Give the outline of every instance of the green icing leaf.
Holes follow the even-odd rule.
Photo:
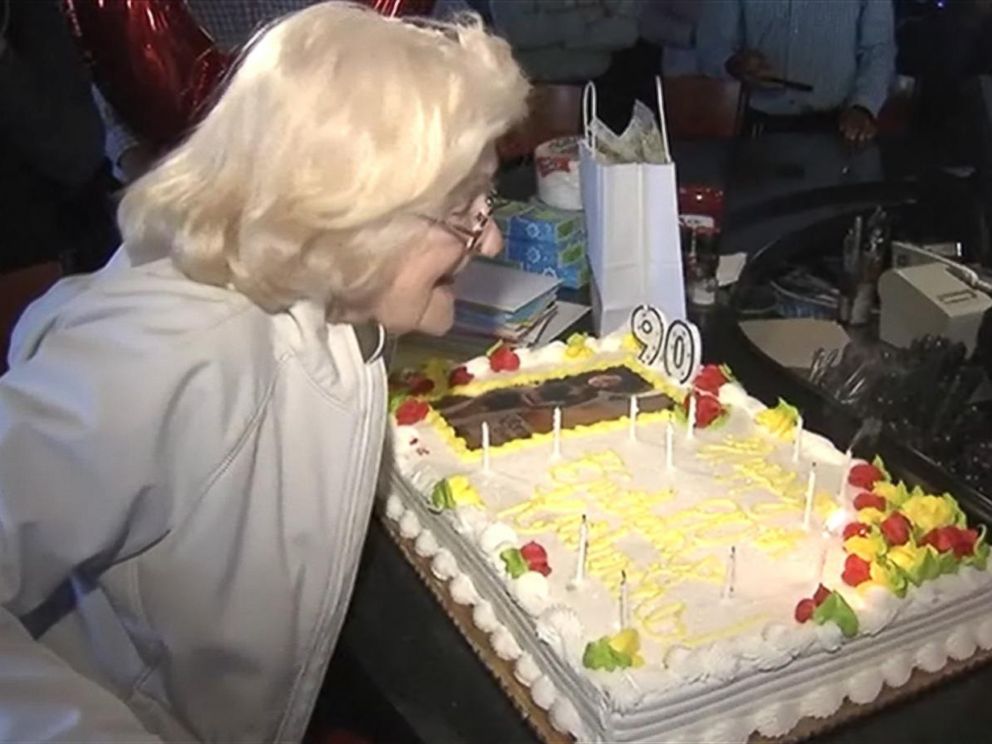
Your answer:
[[[404,390],[397,390],[390,393],[388,403],[388,409],[390,414],[395,413],[398,407],[409,397],[410,397],[408,392]]]
[[[986,570],[990,548],[988,544],[984,542],[980,544],[976,544],[973,555],[969,556],[966,560],[966,563],[980,570]]]
[[[966,565],[972,566],[980,570],[986,570],[988,558],[990,550],[986,540],[987,530],[985,525],[978,526],[978,537],[975,543],[972,555],[966,557],[964,561]]]
[[[817,607],[813,614],[813,621],[820,625],[828,621],[836,623],[840,628],[845,637],[850,638],[857,634],[859,627],[859,623],[856,615],[851,607],[838,592],[834,591]]]
[[[922,562],[919,572],[919,583],[937,578],[941,573],[941,565],[939,559],[939,553],[929,545],[925,551],[925,557]]]
[[[431,496],[431,503],[435,508],[440,510],[447,509],[453,509],[456,505],[449,483],[447,479],[442,479],[434,486]]]
[[[967,517],[961,509],[957,501],[949,494],[944,493],[943,498],[945,499],[951,504],[954,515],[953,521],[953,525],[963,529],[967,528]]]
[[[876,455],[872,463],[883,475],[883,476],[886,481],[892,481],[891,475],[886,467],[884,462],[880,456]]]
[[[875,572],[879,574],[880,583],[884,585],[898,597],[902,599],[905,595],[908,587],[908,579],[906,574],[900,567],[888,560],[882,559],[876,565],[872,578],[875,578]]]
[[[515,548],[508,548],[500,553],[500,557],[504,564],[509,575],[515,579],[527,572],[529,568],[519,549]]]
[[[941,553],[939,553],[938,562],[941,574],[955,574],[959,571],[960,564],[953,551],[951,550]]]
[[[800,416],[798,408],[789,403],[783,399],[779,397],[776,409],[787,415],[792,424],[797,424]]]
[[[617,669],[629,668],[632,664],[631,658],[626,654],[616,651],[610,646],[608,637],[603,637],[598,640],[587,643],[583,654],[582,663],[587,669],[613,671]]]
[[[736,377],[733,372],[729,365],[722,364],[718,366],[720,370],[728,381],[735,381]]]

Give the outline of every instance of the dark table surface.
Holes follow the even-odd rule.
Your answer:
[[[462,742],[532,742],[534,736],[379,525],[374,523],[367,541],[361,571],[339,647],[365,681],[403,723],[386,737],[433,743]],[[900,202],[912,198],[919,169],[905,143],[888,143],[852,155],[830,135],[781,135],[747,143],[676,143],[674,149],[681,181],[723,186],[727,191],[727,216],[723,250],[755,252],[779,235],[864,204]],[[992,667],[952,680],[936,689],[817,738],[824,743],[987,741],[992,724],[992,707],[985,702],[992,687]],[[811,427],[847,437],[857,422],[846,421],[827,403],[817,407],[811,397],[817,394],[783,371],[769,370],[769,362],[745,347],[728,310],[720,309],[700,320],[707,357],[733,360],[736,374],[760,397],[775,393],[808,397]],[[518,196],[527,189],[528,173],[516,171],[503,180],[511,195]],[[921,466],[920,479],[942,476]]]

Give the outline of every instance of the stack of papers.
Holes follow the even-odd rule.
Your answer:
[[[554,277],[526,272],[516,268],[484,260],[476,260],[471,263],[457,276],[454,287],[456,301],[455,332],[502,339],[516,343],[526,342],[526,336],[540,334],[540,329],[550,321],[556,310],[556,294],[560,281]]]

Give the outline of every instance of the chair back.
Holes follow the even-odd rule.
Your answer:
[[[7,371],[7,356],[12,332],[19,318],[28,305],[47,291],[62,275],[61,267],[56,261],[31,266],[0,275],[0,375]]]
[[[678,76],[664,78],[663,84],[668,134],[671,139],[729,139],[738,136],[742,124],[744,103],[740,81],[730,79],[724,79],[701,76]]]

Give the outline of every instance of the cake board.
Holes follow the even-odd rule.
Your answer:
[[[472,606],[458,604],[451,599],[446,582],[435,577],[431,571],[431,560],[416,553],[413,540],[400,536],[397,525],[382,516],[381,522],[387,534],[476,655],[540,741],[546,744],[570,744],[574,737],[557,731],[551,724],[547,713],[532,701],[528,689],[514,677],[513,663],[498,658],[492,651],[487,634],[476,627],[472,619]],[[774,738],[753,734],[748,744],[791,744],[807,740],[895,704],[906,701],[952,679],[992,662],[992,651],[981,651],[962,661],[950,660],[940,671],[930,673],[917,668],[906,684],[896,688],[886,686],[874,701],[860,705],[847,700],[833,716],[821,719],[804,718],[784,736]]]

